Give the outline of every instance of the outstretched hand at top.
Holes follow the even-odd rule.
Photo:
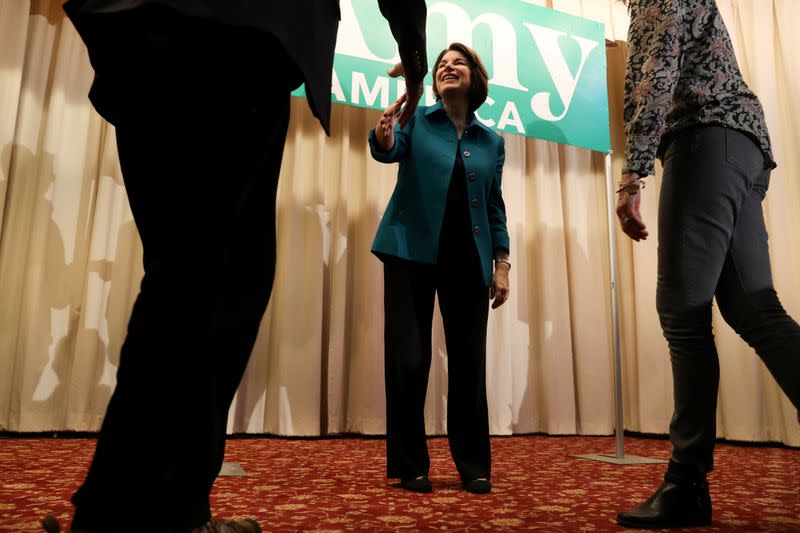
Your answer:
[[[405,107],[402,110],[399,117],[400,128],[404,128],[414,115],[424,90],[424,85],[422,81],[415,84],[411,84],[406,79],[406,91],[407,99]],[[393,78],[404,77],[404,69],[402,63],[398,63],[386,73]]]

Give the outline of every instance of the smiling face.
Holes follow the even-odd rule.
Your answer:
[[[436,84],[438,92],[443,98],[447,98],[455,96],[462,96],[467,99],[471,83],[471,74],[468,60],[464,55],[457,51],[451,50],[444,54],[442,58],[436,67]]]

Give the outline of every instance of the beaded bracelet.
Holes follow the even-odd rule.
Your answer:
[[[640,190],[645,188],[645,183],[642,178],[641,178],[630,181],[626,184],[622,182],[618,183],[620,188],[615,193],[626,193],[630,196],[636,195]]]

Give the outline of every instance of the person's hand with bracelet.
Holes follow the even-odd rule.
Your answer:
[[[640,213],[641,191],[644,187],[643,176],[633,171],[627,170],[622,172],[622,177],[618,191],[618,196],[616,212],[621,224],[622,230],[631,238],[636,241],[645,240],[648,236],[648,232],[642,218]]]
[[[490,290],[490,298],[492,301],[492,309],[496,309],[508,300],[510,291],[509,278],[508,274],[510,270],[511,266],[509,258],[508,251],[504,249],[498,249],[495,251],[494,270],[492,278]]]

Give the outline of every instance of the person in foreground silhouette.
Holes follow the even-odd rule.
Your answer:
[[[329,132],[331,74],[339,17],[338,0],[203,0],[69,0],[63,7],[86,44],[96,76],[89,96],[98,112],[115,126],[120,163],[131,207],[144,249],[144,278],[130,318],[127,337],[122,348],[116,388],[109,403],[87,478],[73,497],[72,532],[257,532],[261,529],[255,520],[215,520],[210,513],[209,494],[223,460],[228,410],[246,366],[273,284],[275,257],[275,195],[288,123],[290,91],[305,82],[309,106]],[[426,6],[423,0],[378,0],[398,43],[404,71],[408,95],[404,123],[413,115],[427,70],[425,55]],[[49,517],[42,525],[49,531],[59,531],[57,522]]]
[[[504,139],[479,121],[474,113],[488,96],[488,75],[478,55],[464,44],[454,43],[441,53],[433,67],[435,106],[420,107],[406,126],[396,128],[397,114],[404,97],[387,108],[368,138],[373,158],[384,163],[400,162],[397,184],[376,235],[371,251],[384,262],[385,362],[388,478],[400,478],[400,487],[417,492],[431,492],[424,415],[424,406],[432,354],[431,340],[434,299],[437,293],[444,326],[448,357],[448,399],[447,426],[451,452],[465,489],[476,494],[491,491],[489,426],[486,393],[486,339],[489,299],[495,309],[508,300],[509,244],[501,185],[505,156]]]
[[[674,413],[669,427],[673,452],[663,483],[647,501],[634,510],[619,513],[617,522],[628,527],[645,528],[700,526],[711,524],[712,508],[706,474],[713,469],[719,364],[711,327],[711,305],[714,297],[725,320],[756,351],[796,409],[800,404],[800,327],[784,310],[773,287],[766,231],[761,207],[775,163],[761,103],[742,78],[730,39],[714,0],[630,0],[629,52],[625,90],[626,165],[620,185],[617,212],[623,231],[636,242],[649,236],[639,209],[644,177],[654,174],[654,158],[662,158],[664,169],[659,209],[657,309],[670,352],[674,387]]]

